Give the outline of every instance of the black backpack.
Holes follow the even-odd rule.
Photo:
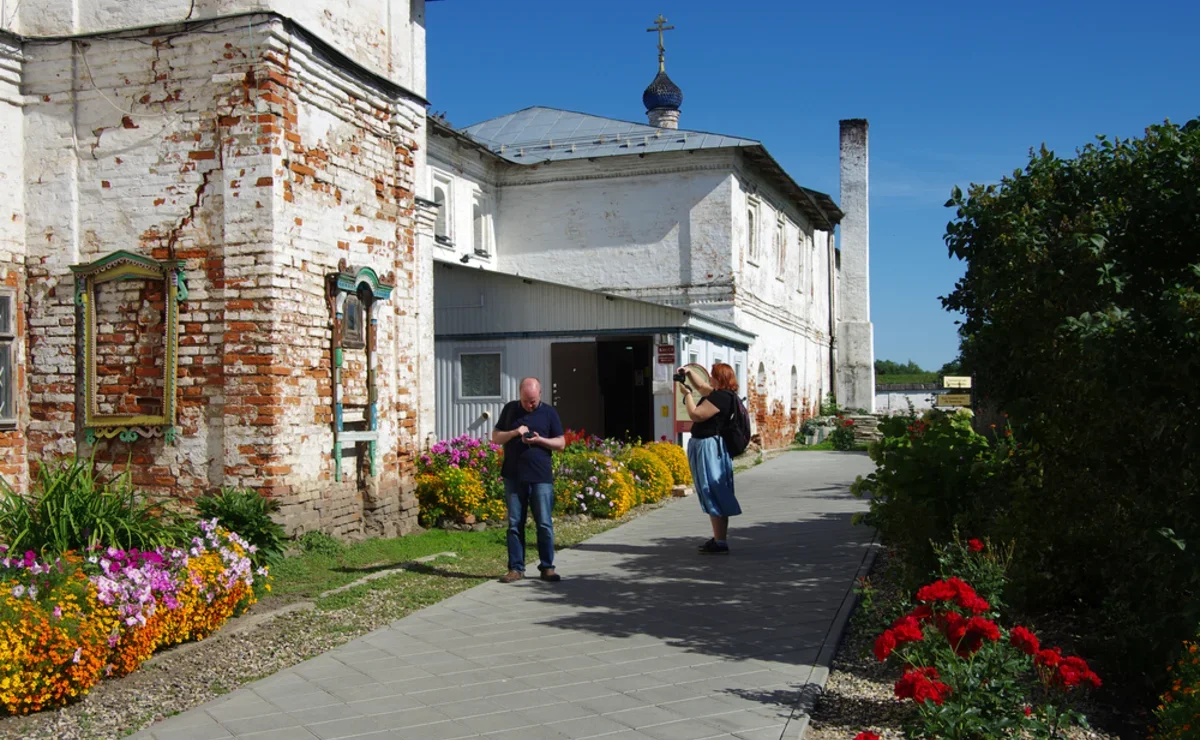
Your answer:
[[[742,401],[735,393],[730,393],[734,398],[734,407],[729,417],[723,425],[720,433],[731,457],[736,457],[742,454],[749,445],[751,439],[750,422],[748,411]]]

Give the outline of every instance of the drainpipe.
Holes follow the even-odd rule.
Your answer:
[[[837,372],[836,351],[837,304],[836,297],[836,243],[833,227],[827,236],[828,268],[829,326],[829,368],[831,385],[827,392],[835,392]],[[818,402],[818,413],[824,399],[820,398]]]

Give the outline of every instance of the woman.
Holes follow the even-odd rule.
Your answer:
[[[722,427],[729,422],[735,408],[738,385],[733,369],[728,364],[718,363],[712,366],[710,382],[706,382],[687,367],[682,370],[689,382],[684,384],[687,412],[693,423],[687,452],[695,489],[702,508],[710,517],[714,536],[698,549],[705,554],[728,554],[730,550],[727,541],[729,517],[738,515],[742,512],[735,495],[733,462],[721,434]],[[699,404],[688,390],[688,384],[702,395]]]

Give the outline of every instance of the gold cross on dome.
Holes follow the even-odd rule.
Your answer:
[[[658,45],[660,72],[665,71],[665,54],[664,39],[663,35],[664,31],[674,30],[676,28],[672,25],[666,25],[667,21],[660,13],[654,22],[655,28],[647,28],[647,32],[658,32]]]

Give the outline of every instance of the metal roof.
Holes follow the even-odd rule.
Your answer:
[[[757,141],[711,133],[661,128],[643,124],[539,106],[526,109],[466,127],[463,131],[498,155],[514,163],[529,164],[550,161],[654,152],[677,151],[760,145]]]
[[[469,126],[455,133],[465,135],[496,156],[516,164],[533,165],[545,162],[611,156],[708,149],[737,148],[774,184],[794,199],[798,207],[823,230],[831,230],[841,219],[843,214],[829,195],[799,186],[757,140],[696,131],[671,129],[553,108],[535,106]],[[437,121],[435,127],[450,128]]]
[[[437,339],[464,339],[553,333],[582,335],[615,330],[664,331],[681,329],[712,336],[731,346],[745,349],[755,340],[755,334],[739,327],[698,313],[688,308],[669,306],[634,298],[504,272],[465,267],[435,260],[435,323]]]

